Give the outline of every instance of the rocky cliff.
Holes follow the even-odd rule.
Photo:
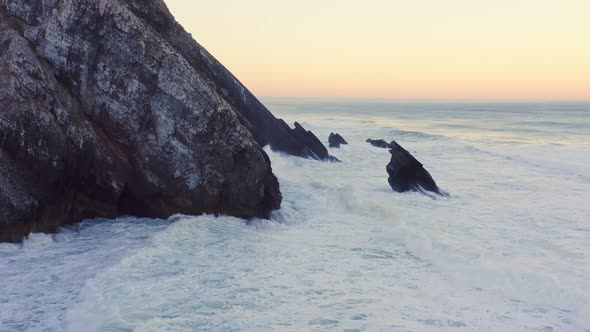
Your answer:
[[[283,121],[275,118],[246,88],[176,23],[162,0],[0,0],[0,241],[16,241],[31,231],[51,231],[60,225],[95,217],[114,217],[126,214],[149,217],[167,217],[173,214],[223,213],[241,217],[265,217],[280,206],[281,196],[277,179],[272,173],[270,161],[261,147],[270,144],[273,149],[304,157],[313,156],[324,159],[296,137]]]

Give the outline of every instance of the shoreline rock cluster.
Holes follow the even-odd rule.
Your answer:
[[[313,133],[295,121],[293,129],[283,119],[278,119],[220,63],[191,37],[174,19],[163,0],[0,0],[0,104],[3,108],[0,114],[0,241],[18,242],[30,232],[53,232],[60,226],[94,218],[113,218],[125,215],[154,218],[167,218],[174,214],[224,214],[244,218],[266,218],[281,205],[282,194],[264,146],[294,156],[324,161],[339,162]],[[391,149],[392,158],[387,168],[390,184],[395,191],[440,191],[424,167],[397,143],[368,139],[371,145]],[[328,139],[331,149],[348,143],[339,133],[331,133]]]
[[[0,0],[0,103],[3,108],[0,114],[0,241],[18,241],[31,232],[52,232],[60,226],[98,217],[111,218],[123,215],[162,218],[178,213],[199,215],[203,213],[224,214],[245,218],[268,217],[271,211],[279,208],[282,198],[278,181],[272,171],[270,160],[262,148],[268,144],[274,150],[301,157],[334,161],[317,137],[297,124],[293,130],[283,121],[274,117],[235,77],[191,37],[174,19],[163,0],[118,0],[106,1],[84,0]]]

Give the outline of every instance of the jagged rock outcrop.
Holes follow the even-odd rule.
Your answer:
[[[381,148],[390,148],[390,145],[385,140],[381,139],[375,139],[377,140],[371,139],[367,139],[366,142],[376,147]]]
[[[416,191],[424,193],[429,191],[445,197],[446,193],[439,189],[432,177],[419,161],[414,158],[411,154],[396,142],[392,141],[389,145],[390,146],[391,160],[386,169],[389,176],[388,181],[393,190],[397,192]]]
[[[340,148],[340,145],[346,145],[348,144],[346,140],[339,134],[338,133],[334,134],[335,133],[330,133],[328,140],[329,142],[329,147],[334,148]]]
[[[293,135],[298,142],[302,142],[305,147],[305,154],[307,157],[319,160],[325,160],[335,162],[340,162],[337,158],[329,155],[327,149],[315,135],[310,131],[306,130],[297,122],[295,122],[295,128],[291,130]]]
[[[326,148],[317,137],[312,132],[307,130],[297,122],[294,123],[294,129],[290,128],[288,124],[281,119],[278,119],[276,125],[282,129],[296,144],[289,144],[279,149],[276,146],[271,143],[271,148],[274,146],[274,150],[285,152],[292,155],[318,160],[331,161],[340,161],[329,154]]]
[[[273,149],[304,157],[311,156],[327,160],[331,158],[314,139],[314,135],[298,126],[293,129],[272,115],[246,88],[176,23],[162,0],[0,0],[0,241],[16,241],[31,231],[52,231],[60,225],[95,217],[114,217],[126,214],[164,218],[174,214],[222,213],[242,217],[265,217],[280,206],[281,198],[278,182],[272,171],[269,158],[260,147],[270,144]]]
[[[299,141],[293,130],[282,119],[278,119],[232,74],[205,49],[193,40],[192,36],[173,20],[162,0],[118,0],[127,4],[136,15],[149,23],[169,44],[173,45],[175,49],[195,70],[208,79],[211,86],[221,97],[234,107],[240,121],[251,133],[257,142],[262,146],[269,145],[274,150],[305,158],[315,158],[309,154],[310,149],[317,156],[324,155],[315,153],[318,149],[308,145],[303,141]],[[326,154],[321,160],[334,161]],[[101,3],[108,3],[115,0],[101,0]]]

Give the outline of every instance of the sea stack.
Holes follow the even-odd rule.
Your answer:
[[[336,133],[330,133],[328,140],[329,142],[329,147],[332,148],[340,148],[340,144],[345,145],[349,144],[347,142],[340,134]]]
[[[447,194],[441,191],[429,173],[418,160],[414,158],[411,154],[396,142],[392,141],[389,145],[390,146],[391,160],[386,169],[389,176],[388,181],[393,190],[397,192],[416,191],[423,192],[430,191],[442,196]]]
[[[282,203],[279,185],[263,146],[298,156],[332,160],[322,144],[315,141],[311,132],[302,137],[299,128],[293,129],[272,115],[237,79],[202,47],[175,21],[162,0],[117,0],[107,1],[85,0],[0,0],[0,180],[0,241],[17,241],[30,232],[52,231],[61,225],[97,217],[111,218],[127,214],[144,217],[166,218],[175,213],[187,214],[218,213],[246,218],[266,217]]]

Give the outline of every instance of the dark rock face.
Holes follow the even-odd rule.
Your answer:
[[[339,134],[338,133],[334,134],[335,133],[330,133],[328,140],[329,142],[329,147],[334,148],[339,148],[341,144],[347,145],[348,144],[346,140]]]
[[[249,90],[205,49],[193,40],[192,36],[176,23],[168,11],[163,0],[118,0],[117,2],[127,6],[131,12],[139,18],[148,22],[155,31],[160,34],[166,43],[172,46],[180,57],[197,72],[206,79],[214,93],[231,105],[242,125],[246,127],[260,146],[270,145],[273,150],[305,158],[313,157],[310,150],[322,160],[331,160],[335,158],[323,154],[318,147],[306,145],[306,140],[302,141],[298,135],[281,119],[277,119]],[[101,0],[100,3],[106,3],[108,0]],[[55,2],[55,0],[43,0],[49,2]],[[96,1],[84,0],[90,3]]]
[[[327,161],[339,161],[336,157],[330,156],[327,149],[317,137],[312,132],[305,129],[297,122],[293,123],[295,128],[291,129],[283,120],[279,119],[276,124],[281,128],[284,128],[289,135],[288,137],[292,142],[280,149],[272,148],[275,150],[285,152],[292,155],[313,159]],[[271,142],[271,148],[274,146]]]
[[[390,148],[390,145],[385,140],[381,139],[373,140],[375,139],[367,139],[366,142],[376,147],[381,148]]]
[[[260,147],[268,143],[275,149],[300,156],[314,155],[321,159],[330,159],[309,133],[302,136],[302,128],[293,130],[276,118],[220,64],[190,37],[174,20],[162,0],[0,0],[0,241],[17,241],[31,231],[52,231],[61,225],[96,217],[114,217],[127,214],[146,217],[165,218],[173,214],[222,213],[246,218],[267,217],[272,210],[279,208],[282,197],[268,157]]]
[[[305,147],[307,147],[306,154],[312,158],[322,160],[328,158],[328,151],[318,138],[310,131],[305,130],[298,122],[295,122],[295,127],[292,132],[297,141],[302,142]]]
[[[421,163],[417,160],[406,150],[393,140],[389,145],[390,146],[391,160],[386,169],[389,176],[388,181],[393,190],[397,192],[404,192],[412,190],[421,192],[430,191],[440,195],[446,196],[446,193],[440,190],[431,176]]]

